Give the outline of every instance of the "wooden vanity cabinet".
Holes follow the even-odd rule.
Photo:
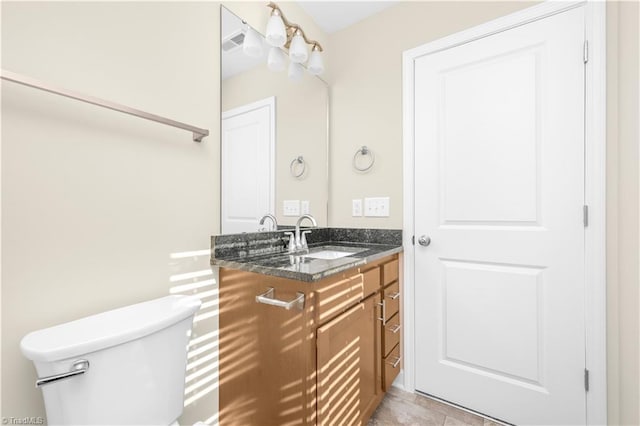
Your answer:
[[[399,321],[397,309],[383,321],[382,303],[389,307],[398,284],[398,255],[393,255],[378,262],[343,272],[314,283],[303,282],[244,271],[221,268],[219,275],[220,289],[219,346],[219,421],[221,425],[281,425],[285,424],[308,425],[365,425],[399,370],[399,361],[395,368],[390,363],[399,353],[400,346]],[[293,308],[289,310],[256,302],[256,296],[264,293],[273,287],[271,295],[282,300],[293,300],[304,294],[304,307],[300,310]],[[395,274],[395,280],[387,282]]]
[[[381,280],[383,286],[381,293],[383,316],[382,348],[383,358],[382,362],[383,374],[382,380],[383,388],[385,392],[389,389],[402,368],[401,345],[401,336],[402,328],[400,310],[400,295],[399,262],[398,258],[381,264],[382,279]]]

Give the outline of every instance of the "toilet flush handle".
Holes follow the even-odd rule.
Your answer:
[[[80,359],[73,362],[70,371],[63,373],[42,378],[38,378],[36,382],[36,388],[56,382],[74,377],[78,375],[81,375],[87,372],[89,368],[89,361],[84,359]]]

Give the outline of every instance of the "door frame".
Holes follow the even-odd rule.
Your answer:
[[[585,38],[588,42],[588,58],[585,77],[585,202],[588,206],[589,220],[585,232],[585,339],[586,367],[589,371],[589,390],[586,394],[586,417],[588,425],[607,424],[606,283],[606,3],[590,0],[573,2],[546,2],[490,21],[403,52],[403,182],[404,310],[404,370],[400,379],[396,382],[412,393],[415,389],[415,304],[415,260],[413,238],[415,230],[414,223],[414,111],[414,61],[420,57],[460,45],[578,7],[585,7]]]
[[[223,204],[224,200],[224,186],[222,164],[224,143],[223,142],[223,120],[239,115],[267,106],[269,107],[270,115],[269,119],[270,123],[269,145],[270,159],[269,190],[270,194],[269,207],[269,212],[277,216],[275,209],[276,205],[276,188],[275,184],[276,162],[276,118],[277,114],[276,109],[276,96],[269,97],[221,112],[220,129],[220,202],[220,229],[222,233],[224,214],[224,208]]]

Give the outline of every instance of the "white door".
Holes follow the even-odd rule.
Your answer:
[[[415,64],[415,289],[415,389],[514,424],[585,424],[586,418],[584,379],[585,356],[584,291],[584,118],[584,13],[581,7],[416,59]],[[418,245],[420,235],[431,237],[430,245]]]
[[[275,99],[274,97],[222,113],[222,192],[221,196],[222,226],[222,233],[254,232],[258,230],[260,218],[267,213],[275,214],[275,186],[274,182],[275,160]]]

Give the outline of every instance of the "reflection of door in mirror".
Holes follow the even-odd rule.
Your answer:
[[[274,211],[275,203],[275,98],[272,97],[229,110],[222,113],[222,233],[254,232],[258,230],[258,222],[263,215]]]

